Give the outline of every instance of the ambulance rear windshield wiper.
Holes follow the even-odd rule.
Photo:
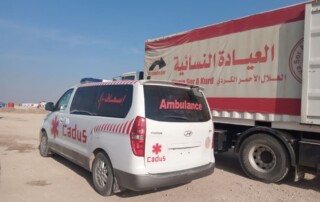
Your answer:
[[[179,116],[169,115],[168,116],[164,116],[164,118],[168,119],[166,118],[170,119],[168,118],[172,119],[183,120],[188,120],[188,118],[183,116]]]

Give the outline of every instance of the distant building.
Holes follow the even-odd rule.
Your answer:
[[[21,106],[24,107],[38,107],[39,103],[22,103]]]
[[[47,102],[43,101],[39,103],[22,103],[21,106],[24,107],[40,108],[44,108],[46,103]]]
[[[6,105],[6,103],[0,101],[0,108],[7,106]]]
[[[7,105],[8,108],[14,108],[15,104],[12,102],[8,102]]]
[[[41,101],[39,105],[38,103],[38,108],[45,108],[45,106],[47,102],[43,101],[42,102]]]

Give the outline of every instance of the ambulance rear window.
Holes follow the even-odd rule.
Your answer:
[[[202,93],[188,89],[177,88],[162,86],[148,86],[144,86],[145,99],[145,103],[146,117],[150,119],[159,121],[180,122],[204,122],[210,120],[210,115],[208,107],[205,98]]]

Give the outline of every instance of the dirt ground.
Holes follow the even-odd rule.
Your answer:
[[[238,162],[237,155],[230,153],[216,155],[216,169],[213,175],[201,179],[195,180],[187,184],[152,191],[142,192],[125,191],[116,195],[109,197],[103,197],[96,193],[93,188],[90,173],[79,167],[56,155],[49,158],[42,158],[39,154],[38,148],[39,140],[39,128],[45,115],[44,113],[21,111],[14,111],[6,112],[0,111],[0,202],[23,201],[30,201],[35,202],[40,201],[75,201],[79,202],[100,201],[170,201],[174,202],[181,201],[256,201],[318,201],[320,197],[320,177],[309,174],[306,175],[305,179],[299,182],[294,182],[288,179],[278,184],[267,184],[252,180],[247,178],[242,171]]]

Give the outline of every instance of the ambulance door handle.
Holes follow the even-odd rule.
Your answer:
[[[60,123],[68,125],[69,123],[69,118],[60,117],[60,120],[59,118]]]
[[[65,120],[65,124],[68,125],[70,121],[69,122],[69,118],[66,118]]]

